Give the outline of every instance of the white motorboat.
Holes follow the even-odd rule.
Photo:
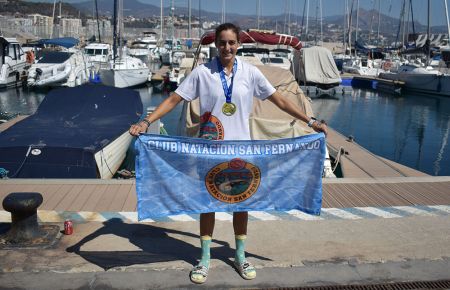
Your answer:
[[[104,43],[90,43],[84,48],[84,52],[87,57],[88,61],[97,67],[103,66],[109,62],[109,61],[112,57],[112,49],[110,44]]]
[[[264,57],[260,60],[266,65],[279,67],[283,69],[290,70],[291,66],[291,61],[287,58],[286,57],[274,56],[269,55],[268,57]]]
[[[37,52],[35,62],[29,69],[27,84],[31,87],[43,87],[64,86],[73,87],[85,83],[89,81],[89,73],[92,65],[87,59],[87,58],[80,50],[73,48],[78,42],[78,40],[71,38],[57,38],[59,39],[41,40],[40,43],[46,45],[54,45],[66,48],[62,49],[45,48]]]
[[[136,41],[132,42],[131,46],[129,50],[129,55],[140,59],[145,62],[147,62],[153,59],[151,55],[153,50],[157,47],[157,34],[154,32],[144,32],[144,37],[140,38],[139,37]]]
[[[352,59],[349,66],[346,62],[343,66],[343,71],[345,72],[363,76],[368,76],[377,77],[380,73],[385,72],[383,68],[382,69],[379,65],[375,65],[375,61],[370,59],[357,57],[359,58]]]
[[[415,64],[404,64],[399,67],[398,72],[394,73],[381,73],[379,77],[385,79],[397,81],[402,81],[406,84],[404,86],[405,90],[408,90],[428,94],[433,94],[437,95],[450,96],[450,75],[443,74],[436,70],[431,68],[425,68]]]
[[[27,69],[29,68],[32,61],[32,54],[30,51],[27,63],[27,55],[25,54],[17,40],[14,38],[10,38],[0,37],[0,87],[4,87],[11,86],[15,85],[19,83],[26,77]]]

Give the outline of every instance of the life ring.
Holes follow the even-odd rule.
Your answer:
[[[392,66],[392,62],[388,61],[387,61],[383,63],[383,69],[387,71],[390,70]]]
[[[26,54],[26,62],[30,64],[33,64],[35,59],[35,56],[33,51],[27,51]]]

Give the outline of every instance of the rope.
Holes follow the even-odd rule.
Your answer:
[[[102,162],[102,168],[103,166],[103,160],[105,164],[112,176],[114,176],[114,174],[107,163],[105,157],[104,158],[103,148],[100,153],[101,153],[102,159],[101,158]]]
[[[27,152],[25,156],[25,157],[21,163],[19,167],[16,171],[11,177],[12,178],[16,177],[17,175],[21,170],[31,151],[31,144],[28,148]]]
[[[335,159],[335,163],[333,169],[332,167],[332,172],[334,173],[337,167],[340,162],[340,159],[343,152],[345,152],[344,148],[341,145],[338,152],[338,153]]]

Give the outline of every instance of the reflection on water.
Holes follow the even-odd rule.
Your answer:
[[[313,108],[319,118],[325,119],[332,127],[346,136],[352,135],[359,144],[378,155],[427,173],[431,175],[450,175],[450,152],[447,144],[450,124],[450,99],[443,97],[412,95],[394,96],[386,94],[356,89],[351,94],[340,96],[339,100],[323,99],[313,99]]]
[[[13,116],[18,114],[25,115],[33,114],[45,96],[45,92],[38,92],[30,91],[25,88],[14,88],[10,89],[6,89],[0,90],[0,114],[8,116]]]
[[[40,103],[41,103],[48,91],[38,91],[29,90],[25,88],[0,90],[0,119],[11,116],[12,117],[18,114],[25,115],[33,114],[37,109]],[[162,102],[168,95],[167,93],[153,93],[153,87],[149,84],[133,89],[139,92],[143,105],[145,111],[148,106],[156,106]],[[177,126],[182,107],[182,103],[171,112],[161,119],[169,135],[175,135],[177,131]]]
[[[450,156],[448,142],[450,127],[450,98],[413,95],[393,96],[386,94],[356,89],[350,94],[340,95],[335,98],[321,98],[313,100],[313,109],[318,118],[327,120],[329,125],[346,136],[352,135],[359,144],[376,154],[405,165],[433,175],[450,175]],[[34,113],[46,93],[30,91],[26,89],[10,89],[0,91],[0,112],[27,114]],[[168,94],[155,93],[150,85],[135,88],[140,94],[144,107],[156,106],[166,98]],[[166,129],[170,135],[176,135],[179,118],[182,108],[181,104],[162,119]]]

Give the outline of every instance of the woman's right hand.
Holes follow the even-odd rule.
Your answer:
[[[137,136],[141,133],[145,133],[147,131],[148,127],[146,123],[141,121],[141,122],[134,124],[130,127],[129,132],[132,136]]]

